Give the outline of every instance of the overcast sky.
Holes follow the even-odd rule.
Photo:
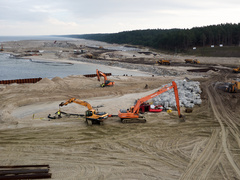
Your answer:
[[[153,29],[188,28],[225,23],[240,23],[240,0],[175,0],[38,0],[0,0],[0,36],[11,35],[49,35],[72,34],[108,33],[112,33],[131,30],[144,29]]]

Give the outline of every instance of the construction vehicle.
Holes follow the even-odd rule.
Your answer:
[[[97,69],[96,68],[96,72],[97,76],[99,82],[100,80],[100,76],[103,76],[104,78],[104,83],[103,83],[99,86],[103,87],[107,86],[111,86],[115,85],[115,82],[108,80],[106,74],[102,72]]]
[[[195,59],[185,59],[185,63],[199,64],[201,62],[199,60]]]
[[[60,103],[59,106],[65,106],[69,104],[70,103],[74,103],[87,107],[88,109],[85,113],[86,121],[88,125],[91,125],[95,123],[102,124],[104,123],[102,122],[108,118],[108,113],[104,112],[98,112],[95,110],[93,108],[88,102],[80,100],[75,98],[72,98],[70,99],[65,102]]]
[[[179,118],[181,118],[183,117],[180,113],[179,97],[178,95],[177,84],[173,81],[171,86],[169,86],[167,85],[160,89],[156,92],[147,96],[137,100],[136,104],[129,109],[125,110],[121,110],[121,108],[118,113],[118,117],[120,118],[122,123],[145,123],[146,121],[147,120],[143,116],[139,114],[140,105],[149,100],[173,88],[175,93],[175,99],[176,101]]]
[[[228,86],[226,89],[227,92],[234,93],[238,92],[240,89],[240,82],[236,81],[232,81]]]
[[[160,59],[162,60],[158,60],[157,63],[157,64],[162,65],[170,65],[170,63],[171,65],[170,60]]]
[[[233,72],[236,73],[240,73],[240,66],[238,67],[233,69]]]
[[[91,59],[93,58],[93,55],[89,53],[85,55],[86,58]]]
[[[163,108],[163,106],[159,105],[155,105],[144,102],[144,104],[143,102],[140,106],[139,112],[141,113],[150,112],[162,112]]]

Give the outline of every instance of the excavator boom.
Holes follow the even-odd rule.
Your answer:
[[[135,119],[141,117],[139,115],[139,113],[140,105],[148,100],[153,98],[173,88],[175,93],[175,98],[177,106],[178,114],[179,118],[183,117],[182,116],[180,112],[179,96],[178,95],[177,84],[173,81],[171,86],[167,86],[167,85],[160,89],[156,92],[149,95],[138,100],[135,106],[131,107],[130,110],[124,111],[125,110],[120,110],[118,116],[122,119],[120,120],[127,119]],[[133,120],[135,121],[137,120]],[[142,120],[142,117],[141,118]]]
[[[100,76],[101,74],[104,78],[104,83],[107,79],[107,76],[102,72],[97,69],[96,68],[96,72],[98,79],[99,82],[100,80]]]
[[[100,80],[100,76],[103,76],[104,78],[104,82],[105,83],[101,84],[101,87],[109,86],[113,86],[115,83],[115,82],[107,80],[107,78],[106,74],[105,74],[97,69],[96,68],[96,72],[98,79],[99,82]]]
[[[68,100],[66,102],[62,102],[62,103],[58,105],[60,106],[65,106],[69,104],[70,103],[76,103],[80,105],[82,105],[88,108],[88,110],[94,109],[92,107],[88,102],[80,100],[75,98],[72,98]]]

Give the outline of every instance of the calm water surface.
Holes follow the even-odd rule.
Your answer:
[[[117,68],[100,65],[96,64],[78,63],[74,63],[54,62],[45,60],[41,60],[21,59],[11,58],[9,54],[0,53],[0,80],[22,79],[27,78],[39,78],[37,77],[46,78],[44,77],[51,79],[55,77],[60,77],[62,78],[70,75],[74,75],[95,74],[97,69],[103,72],[110,73],[113,75],[121,75],[126,74],[136,76],[144,76],[148,75],[138,71]]]
[[[11,58],[9,54],[0,53],[0,80],[22,79],[27,78],[39,78],[37,77],[46,78],[44,77],[51,79],[55,77],[61,77],[61,78],[72,75],[96,74],[96,68],[103,72],[110,73],[113,75],[121,75],[126,74],[136,76],[146,76],[147,74],[142,72],[131,70],[110,67],[102,65],[88,63],[74,63],[54,62],[45,60],[41,60],[21,59]],[[72,38],[68,38],[52,36],[0,36],[0,44],[6,41],[32,40],[69,40],[69,39],[73,40]],[[113,47],[109,46],[108,49],[114,48],[120,50],[126,51],[127,50],[131,50],[131,48],[127,48],[122,46]],[[88,45],[92,46],[100,42],[90,41]],[[74,40],[79,40],[78,38]],[[87,42],[87,40],[83,40]]]

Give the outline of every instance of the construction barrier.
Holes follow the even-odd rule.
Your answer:
[[[1,79],[0,84],[10,84],[15,83],[19,84],[26,83],[35,83],[43,79],[41,78],[32,78],[28,79],[22,79],[8,80],[2,80]]]
[[[86,77],[97,77],[97,74],[85,74],[87,75],[83,75]],[[111,76],[113,74],[109,73],[103,73],[107,76]]]

